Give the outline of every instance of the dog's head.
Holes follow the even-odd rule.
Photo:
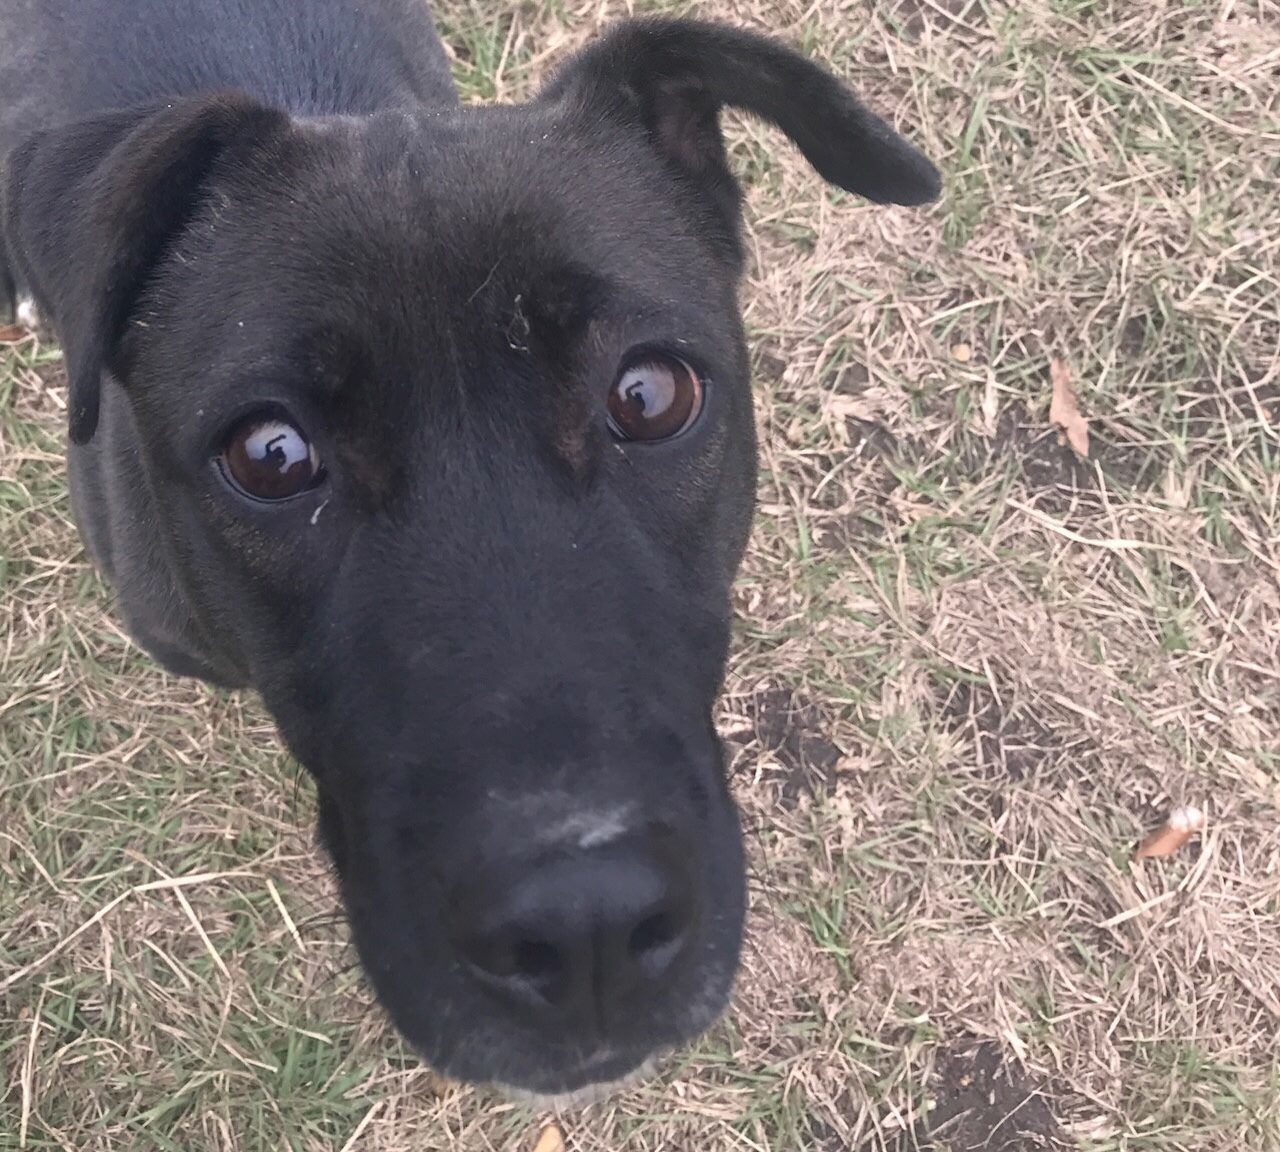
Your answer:
[[[300,121],[232,94],[125,111],[40,134],[14,152],[6,184],[6,236],[20,274],[52,316],[67,353],[72,441],[93,437],[104,371],[123,386],[166,554],[219,660],[261,691],[287,742],[318,783],[323,838],[337,866],[360,954],[383,1002],[404,1034],[444,1072],[550,1094],[617,1077],[707,1026],[724,1005],[738,956],[745,900],[741,838],[712,721],[729,636],[730,586],[748,534],[756,463],[748,362],[736,300],[742,258],[738,188],[728,169],[717,116],[724,105],[742,107],[779,125],[827,180],[877,201],[918,204],[937,195],[936,170],[826,72],[768,40],[703,24],[627,23],[571,60],[533,102],[516,108],[410,109],[359,119]]]

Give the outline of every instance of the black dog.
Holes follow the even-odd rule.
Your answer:
[[[738,957],[744,909],[743,849],[711,716],[725,663],[732,582],[751,522],[755,460],[748,360],[735,296],[743,263],[737,186],[727,167],[717,114],[730,104],[778,124],[825,179],[877,201],[917,205],[937,195],[936,170],[826,72],[768,39],[694,22],[627,22],[570,60],[528,105],[462,109],[421,0],[0,0],[0,156],[5,156],[0,291],[33,298],[63,342],[69,380],[72,493],[76,521],[136,640],[172,671],[260,691],[290,748],[317,780],[322,837],[337,867],[360,956],[393,1021],[430,1061],[451,1075],[553,1094],[617,1078],[704,1028],[724,1006]]]

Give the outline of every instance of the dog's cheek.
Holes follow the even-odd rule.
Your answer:
[[[182,528],[190,558],[189,567],[200,587],[192,590],[224,626],[235,634],[253,672],[254,686],[265,693],[269,683],[293,665],[294,654],[305,644],[323,604],[330,568],[335,560],[331,526],[310,525],[306,507],[275,510],[252,509],[245,518],[234,515],[226,500],[202,500],[202,515]]]
[[[753,512],[756,469],[755,445],[751,434],[727,425],[717,430],[709,448],[680,468],[646,477],[652,504],[663,509],[662,530],[671,543],[671,554],[682,557],[695,584],[727,594],[745,550]]]

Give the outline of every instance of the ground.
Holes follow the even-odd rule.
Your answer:
[[[761,509],[737,596],[739,623],[722,718],[752,851],[750,938],[733,1013],[649,1086],[561,1119],[571,1152],[594,1150],[1181,1150],[1280,1150],[1280,104],[1280,9],[1275,0],[866,0],[714,0],[696,11],[781,35],[832,64],[946,170],[946,199],[928,212],[876,208],[824,187],[776,131],[731,117],[732,157],[746,184],[752,267],[743,302],[755,353],[762,446]],[[432,1077],[388,1030],[362,981],[312,834],[313,791],[281,750],[259,702],[164,676],[126,641],[71,529],[61,460],[65,395],[55,350],[23,339],[0,351],[0,1149],[527,1150],[544,1116]],[[560,56],[625,9],[611,0],[529,0],[514,6],[452,0],[439,12],[468,99],[517,98]],[[1171,858],[1134,862],[1134,842],[1183,802],[1207,808],[1207,833]],[[1080,459],[1049,423],[1049,362],[1070,368],[1092,438]]]

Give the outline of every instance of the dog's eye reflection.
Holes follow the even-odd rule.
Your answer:
[[[614,434],[623,439],[649,442],[669,439],[687,429],[697,419],[703,403],[703,384],[697,373],[685,362],[673,356],[657,353],[648,353],[626,363],[610,394],[608,404],[609,422]]]
[[[244,495],[262,501],[279,501],[298,495],[316,483],[321,474],[319,457],[303,433],[290,422],[277,416],[266,416],[259,414],[245,419],[234,428],[219,459],[220,466],[229,482]]]

